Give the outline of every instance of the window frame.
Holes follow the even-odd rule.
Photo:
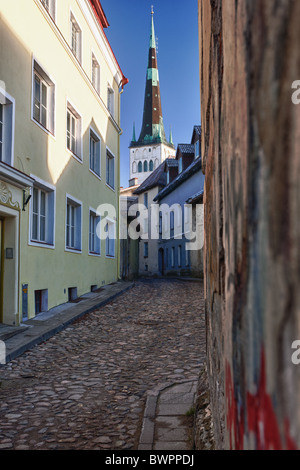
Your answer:
[[[107,229],[106,231],[107,235],[105,241],[105,250],[106,258],[115,259],[116,255],[116,221],[111,219],[107,217],[106,220],[106,225]],[[113,254],[108,253],[111,251],[107,248],[110,248],[110,241],[113,241]],[[113,230],[114,238],[113,238],[109,236],[109,231],[110,233],[111,229]]]
[[[55,249],[55,237],[56,215],[56,187],[32,174],[29,175],[35,182],[33,187],[31,191],[31,196],[29,203],[29,226],[28,245],[37,247],[41,247],[51,249]],[[46,196],[45,201],[45,241],[38,239],[33,238],[33,214],[34,194],[34,190],[38,191],[40,196],[42,191]],[[38,226],[39,229],[39,223]]]
[[[82,207],[82,202],[70,195],[66,193],[66,203],[65,226],[65,251],[76,253],[82,253],[82,218],[83,214]],[[73,226],[69,223],[68,225],[68,207],[74,207],[74,218],[75,216],[74,225],[74,246],[71,246],[71,244],[68,244],[71,235],[69,230],[69,236],[68,233],[68,226]]]
[[[55,113],[56,109],[56,85],[52,78],[45,69],[34,56],[32,59],[32,86],[31,109],[31,120],[41,129],[49,135],[55,138],[56,132],[56,117]],[[35,104],[36,92],[36,77],[38,77],[41,83],[45,85],[47,92],[47,105],[46,109],[47,119],[46,126],[44,126],[42,122],[35,117],[35,110],[36,102]],[[41,114],[41,108],[40,111]]]
[[[53,20],[55,23],[56,19],[56,0],[40,0],[41,3],[43,7],[47,12]],[[46,1],[49,4],[47,5],[46,6]]]
[[[66,112],[66,149],[75,159],[81,163],[83,162],[83,149],[82,126],[82,116],[73,105],[69,99],[67,99]],[[68,145],[68,133],[71,133],[68,129],[68,112],[75,120],[75,153]]]
[[[96,210],[90,207],[89,210],[89,233],[88,250],[88,254],[91,256],[101,256],[101,241],[98,236],[97,233],[97,226],[101,219]],[[93,242],[94,244],[92,248],[91,244],[91,234],[94,237]],[[91,226],[91,218],[93,218],[93,231],[92,233]]]
[[[101,179],[101,138],[95,130],[91,127],[90,126],[89,133],[89,168],[92,173],[98,178]],[[97,153],[96,157],[98,160],[98,165],[96,165],[97,169],[99,169],[99,173],[94,169],[96,168],[92,168],[91,161],[91,140],[93,140],[96,145],[96,153]],[[95,160],[95,154],[92,159]]]
[[[116,168],[115,162],[116,158],[115,156],[107,146],[106,148],[106,183],[107,187],[108,187],[114,191],[115,191],[116,181]],[[110,167],[108,164],[108,160],[112,160],[113,162],[113,185],[110,184]]]
[[[96,91],[99,96],[100,96],[100,82],[101,84],[100,77],[100,73],[101,71],[100,64],[94,52],[92,52],[91,69],[91,82],[95,91]],[[94,71],[95,69],[99,69],[98,70],[96,77],[96,84],[95,82]],[[96,66],[94,65],[97,64]]]
[[[14,164],[14,154],[15,132],[15,99],[10,95],[4,89],[0,87],[0,103],[2,107],[2,135],[0,161],[8,164],[12,167]]]
[[[77,19],[72,10],[70,10],[70,48],[73,55],[79,63],[81,66],[82,64],[82,29]],[[78,34],[78,38],[76,40],[76,46],[74,51],[73,42],[73,30],[74,26],[78,28],[77,29],[76,33]]]

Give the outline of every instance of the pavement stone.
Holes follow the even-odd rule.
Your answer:
[[[0,449],[57,450],[101,450],[186,449],[192,446],[190,437],[191,421],[186,414],[193,406],[197,382],[202,364],[205,360],[205,328],[203,286],[201,282],[174,280],[154,280],[131,283],[117,283],[102,291],[100,296],[89,296],[76,304],[69,304],[24,323],[18,333],[11,334],[0,327],[0,340],[2,333],[7,349],[7,364],[0,367]],[[172,424],[177,423],[176,429]]]

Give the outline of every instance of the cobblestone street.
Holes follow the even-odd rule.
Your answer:
[[[0,449],[88,449],[92,450],[111,449],[116,450],[137,448],[147,391],[160,384],[193,378],[198,375],[205,356],[205,330],[203,288],[202,283],[185,281],[157,280],[136,283],[133,288],[102,308],[86,315],[61,332],[4,366],[0,370]]]

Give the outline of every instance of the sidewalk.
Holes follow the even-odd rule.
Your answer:
[[[191,380],[186,380],[179,383],[170,384],[159,387],[148,393],[138,450],[193,450],[193,430],[195,403],[198,378]]]
[[[133,287],[134,283],[121,281],[105,286],[104,286],[97,292],[88,293],[79,298],[76,302],[69,302],[37,315],[34,319],[28,320],[17,327],[4,325],[0,324],[0,341],[5,341],[6,351],[6,363],[9,362],[41,342],[45,341],[58,332],[62,330],[75,320],[88,313],[104,305],[123,293]]]

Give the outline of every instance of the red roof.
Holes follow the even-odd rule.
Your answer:
[[[102,29],[103,33],[104,34],[108,44],[115,59],[122,76],[121,84],[123,88],[129,81],[124,75],[120,67],[113,51],[104,31],[104,28],[108,28],[109,24],[101,4],[99,0],[89,0],[96,17]]]

